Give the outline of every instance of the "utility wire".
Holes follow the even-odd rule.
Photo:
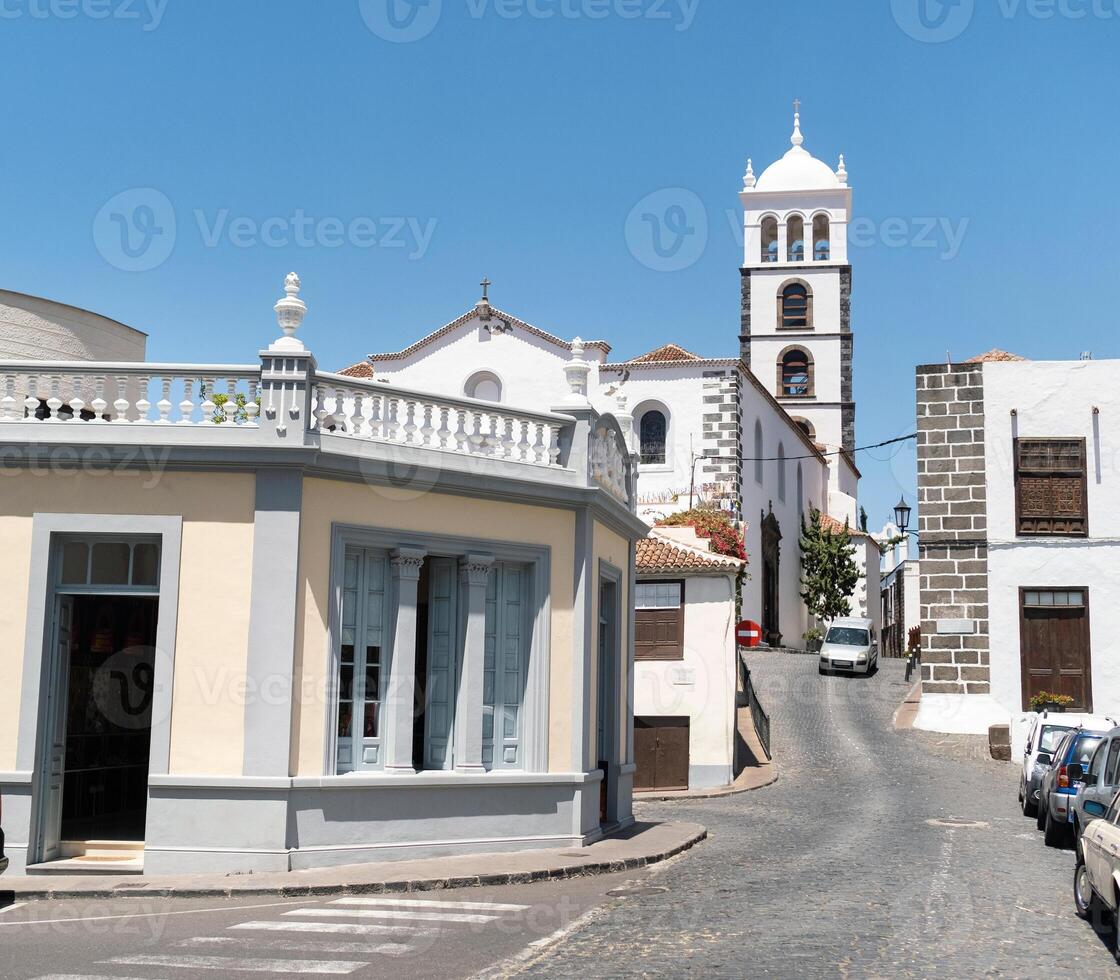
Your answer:
[[[740,455],[734,456],[701,456],[696,458],[711,461],[734,462],[756,462],[779,461],[783,460],[790,461],[819,458],[817,455],[813,455],[778,457],[751,457]],[[851,453],[866,451],[916,439],[917,433],[916,433],[853,449]],[[841,449],[833,451],[823,451],[818,455],[825,456],[834,456],[847,455],[848,451]]]

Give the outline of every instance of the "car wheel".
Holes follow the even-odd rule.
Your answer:
[[[824,667],[818,666],[818,671],[821,676],[825,675],[828,673]]]
[[[1049,800],[1042,798],[1040,794],[1036,812],[1036,827],[1040,830],[1044,830],[1049,808]]]
[[[1081,919],[1088,920],[1092,917],[1096,903],[1086,866],[1083,860],[1079,860],[1075,869],[1074,878],[1074,894],[1075,912]]]
[[[1047,846],[1057,848],[1061,847],[1065,841],[1065,835],[1066,825],[1059,823],[1050,812],[1049,807],[1047,808],[1044,825],[1044,841]]]
[[[1023,815],[1028,818],[1037,816],[1037,805],[1031,802],[1025,791],[1021,799]]]

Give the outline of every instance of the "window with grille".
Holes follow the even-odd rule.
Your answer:
[[[635,593],[635,658],[639,660],[682,660],[684,656],[683,613],[684,582],[679,581],[636,582]]]
[[[666,444],[667,440],[667,419],[663,412],[656,410],[649,410],[642,416],[640,424],[640,462],[644,465],[664,465],[667,460]]]
[[[780,322],[782,329],[807,329],[809,325],[809,292],[805,285],[798,283],[793,283],[784,288],[781,295],[781,315]]]
[[[1085,439],[1020,439],[1015,441],[1017,532],[1023,536],[1086,536],[1088,532],[1087,507],[1087,464]]]

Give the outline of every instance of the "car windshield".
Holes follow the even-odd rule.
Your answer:
[[[1045,752],[1052,753],[1063,735],[1072,729],[1071,728],[1053,725],[1045,725],[1042,730],[1038,748],[1040,752]]]
[[[1083,769],[1087,769],[1093,753],[1104,737],[1100,735],[1081,735],[1076,740],[1068,760],[1071,763],[1081,764]]]
[[[831,627],[826,636],[826,642],[833,644],[863,647],[868,645],[869,641],[868,631],[863,629],[843,627]]]

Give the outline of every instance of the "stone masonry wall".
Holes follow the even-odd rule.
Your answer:
[[[986,694],[990,691],[988,581],[987,496],[984,451],[983,364],[947,365],[919,366],[916,375],[918,438],[918,489],[923,691],[932,694]]]
[[[734,520],[741,520],[741,475],[742,429],[740,405],[740,379],[737,372],[704,371],[703,392],[704,413],[703,420],[703,451],[705,456],[718,458],[704,460],[698,465],[705,484],[720,484],[725,488],[719,502],[729,509]]]

